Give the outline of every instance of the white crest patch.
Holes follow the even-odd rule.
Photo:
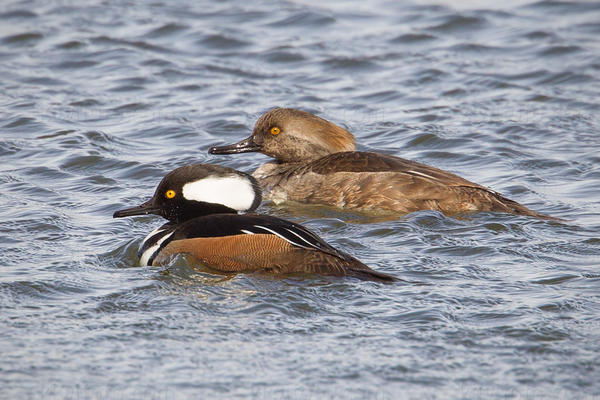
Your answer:
[[[242,211],[249,210],[254,202],[256,195],[255,190],[250,180],[238,175],[232,175],[224,177],[211,177],[184,184],[182,194],[185,199],[211,203],[220,204],[238,211]]]

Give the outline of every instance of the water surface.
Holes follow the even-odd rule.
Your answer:
[[[2,398],[84,398],[171,399],[214,396],[226,398],[593,398],[600,395],[600,169],[600,104],[600,5],[594,2],[509,1],[493,7],[484,3],[357,1],[313,2],[83,2],[6,1],[0,13],[0,336]],[[244,273],[228,279],[197,270],[183,260],[162,268],[137,268],[136,250],[143,237],[161,222],[157,216],[112,220],[113,211],[145,201],[166,172],[185,163],[210,161],[250,172],[268,158],[255,154],[221,157],[207,155],[207,148],[245,138],[259,115],[273,106],[299,107],[339,123],[355,133],[362,149],[373,149],[431,164],[497,190],[539,212],[568,219],[562,223],[488,212],[452,218],[426,210],[394,220],[373,220],[325,209],[285,207],[264,203],[260,210],[305,224],[333,244],[369,265],[408,282],[392,285],[328,277],[272,278]]]

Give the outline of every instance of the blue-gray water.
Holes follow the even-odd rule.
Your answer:
[[[469,2],[462,6],[424,1],[197,2],[189,0],[145,2],[3,1],[0,17],[0,397],[14,399],[68,399],[299,398],[592,398],[600,395],[600,5],[596,2],[506,1],[499,5]],[[242,274],[228,280],[194,269],[183,260],[164,268],[137,268],[135,255],[141,239],[162,221],[155,217],[112,220],[113,211],[145,201],[166,171],[190,162],[220,163],[249,172],[268,159],[263,155],[208,156],[208,147],[246,138],[258,115],[273,106],[291,106],[314,112],[354,131],[362,149],[375,149],[443,168],[490,187],[536,210],[569,220],[562,223],[485,212],[458,219],[423,211],[392,221],[369,221],[357,216],[323,210],[262,205],[261,211],[301,222],[371,266],[408,282],[390,285],[327,277],[281,279]]]

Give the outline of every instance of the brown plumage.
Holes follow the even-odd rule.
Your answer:
[[[262,173],[260,168],[255,174],[260,175],[259,182],[269,190],[274,201],[285,196],[286,200],[315,204],[326,204],[348,209],[367,211],[377,210],[400,213],[408,213],[426,209],[435,210],[451,215],[467,211],[492,211],[554,219],[536,212],[489,189],[448,172],[416,162],[382,154],[363,152],[343,152],[326,156],[307,164],[290,164],[284,173],[285,178],[281,179],[283,167],[279,166],[276,174]]]
[[[326,120],[314,115],[300,110],[280,108],[276,108],[264,114],[257,122],[254,128],[253,138],[254,143],[262,147],[262,152],[283,162],[291,162],[315,160],[326,155],[338,152],[355,150],[356,145],[354,136],[346,130]],[[270,134],[271,127],[278,127],[282,133],[275,135]]]
[[[253,174],[265,191],[266,196],[277,204],[287,201],[334,206],[355,211],[405,213],[428,209],[440,211],[450,215],[463,212],[482,211],[502,212],[548,219],[559,219],[538,213],[487,188],[446,171],[420,163],[381,153],[355,151],[354,136],[346,130],[330,122],[303,111],[277,107],[259,118],[250,137],[235,145],[210,148],[212,154],[226,154],[250,151],[259,151],[276,159],[261,166]],[[278,128],[276,135],[271,132],[274,127]]]
[[[241,234],[232,236],[209,238],[194,238],[170,241],[153,261],[153,265],[160,265],[168,262],[173,255],[184,253],[192,256],[209,268],[223,272],[247,272],[258,271],[278,274],[293,273],[316,273],[325,275],[344,276],[352,276],[385,281],[390,281],[394,280],[391,276],[374,271],[356,259],[348,255],[344,258],[313,249],[306,249],[295,247],[288,242],[274,235],[268,234],[259,234],[249,235]]]

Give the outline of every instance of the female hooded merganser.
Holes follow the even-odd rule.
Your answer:
[[[467,211],[493,211],[551,219],[556,218],[540,214],[487,188],[462,178],[449,172],[416,162],[380,153],[356,151],[355,138],[350,132],[326,120],[307,112],[289,108],[276,108],[267,112],[259,118],[250,137],[233,145],[213,147],[208,152],[212,154],[229,154],[251,152],[261,152],[276,159],[259,167],[253,174],[273,202],[277,204],[287,201],[327,205],[358,211],[408,213],[424,209],[437,210],[450,215]]]
[[[192,255],[204,265],[215,270],[226,272],[260,271],[275,273],[285,273],[302,272],[341,276],[351,276],[363,279],[383,281],[395,281],[392,276],[375,271],[351,256],[334,248],[312,232],[298,224],[271,216],[256,214],[237,214],[238,211],[252,211],[258,207],[262,199],[260,187],[253,177],[226,167],[203,164],[194,164],[177,168],[164,177],[150,200],[136,207],[121,210],[114,213],[113,218],[150,214],[160,215],[170,221],[149,234],[142,243],[138,254],[141,266],[153,266],[168,263],[173,255],[183,253]]]

